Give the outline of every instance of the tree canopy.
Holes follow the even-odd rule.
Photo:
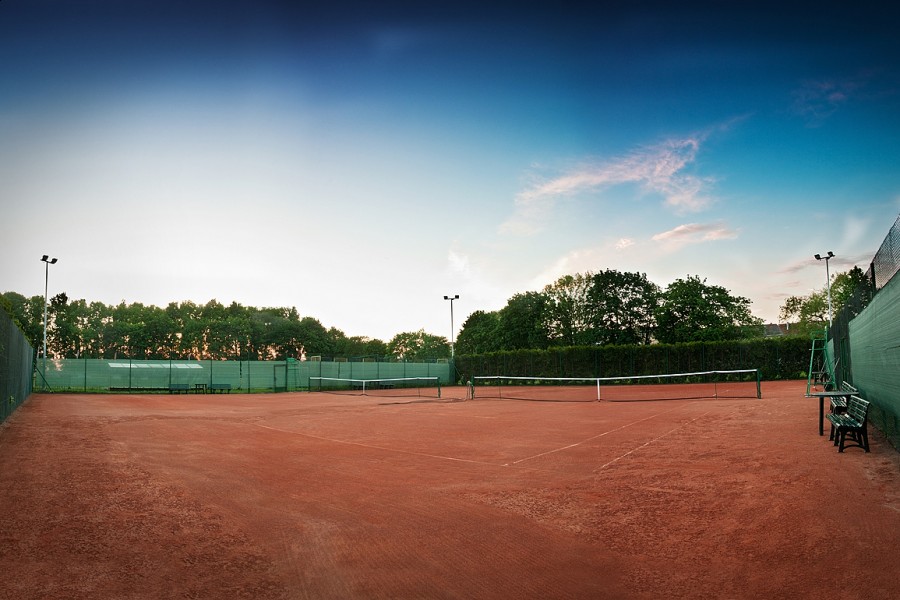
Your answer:
[[[820,289],[814,290],[807,296],[791,296],[786,299],[781,307],[779,316],[782,321],[791,322],[794,326],[794,332],[805,335],[814,330],[821,329],[829,322],[828,301],[828,286],[824,286]],[[870,291],[871,283],[864,271],[858,267],[853,267],[850,271],[834,274],[830,282],[832,306],[832,317],[838,314],[844,306],[848,304],[858,291]]]
[[[164,308],[138,303],[112,305],[71,299],[63,292],[48,300],[47,356],[77,358],[193,359],[267,360],[316,356],[403,358],[389,355],[388,344],[380,340],[358,336],[347,337],[340,329],[327,328],[313,317],[300,315],[295,307],[250,307],[235,303],[226,306],[213,299],[203,305],[192,302],[171,303]],[[36,349],[43,345],[43,296],[26,297],[14,292],[2,293],[5,307],[21,325],[26,336]],[[435,359],[449,356],[449,342],[433,336],[428,345],[406,353],[407,359]]]
[[[264,360],[318,356],[356,358],[371,357],[401,360],[430,360],[448,358],[452,352],[447,338],[427,333],[423,330],[399,333],[388,342],[361,336],[348,337],[339,329],[327,328],[312,316],[301,316],[295,307],[248,307],[234,302],[226,306],[213,299],[203,305],[192,302],[171,303],[164,308],[136,303],[114,305],[72,299],[63,293],[51,298],[48,308],[48,355],[63,357]],[[662,289],[643,273],[608,270],[563,276],[541,290],[514,294],[502,309],[495,311],[476,310],[464,321],[456,342],[456,354],[479,354],[503,350],[546,349],[552,346],[622,345],[744,339],[762,335],[762,321],[751,314],[749,299],[734,294],[695,275],[679,279]],[[4,303],[36,347],[42,336],[44,302],[41,296],[28,298],[13,292],[3,293]],[[821,297],[814,293],[808,297],[788,297],[782,310],[783,318],[798,317],[801,321],[820,322],[825,314]],[[852,272],[836,276],[831,290],[838,306],[865,274]]]
[[[599,272],[563,276],[540,291],[514,295],[502,310],[491,312],[475,311],[464,323],[458,338],[458,351],[463,354],[532,348],[539,349],[555,346],[647,344],[654,342],[712,341],[750,338],[762,334],[761,320],[751,315],[749,299],[730,294],[725,288],[708,284],[696,276],[679,279],[663,290],[644,274],[606,270]]]
[[[762,321],[750,313],[750,299],[733,296],[723,287],[708,284],[698,276],[689,276],[685,279],[679,279],[670,284],[662,295],[655,311],[657,323],[655,338],[662,343],[673,343],[697,341],[716,341],[746,338],[758,336],[762,329]]]

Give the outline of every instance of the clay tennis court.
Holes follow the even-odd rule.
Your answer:
[[[900,458],[877,431],[870,431],[871,454],[853,447],[840,454],[818,433],[817,400],[804,397],[806,382],[762,382],[763,397],[627,402],[536,402],[490,399],[464,400],[463,388],[445,388],[441,402],[307,393],[258,395],[35,395],[0,428],[0,562],[0,599],[236,598],[704,598],[813,597],[885,599],[900,597],[896,557],[900,542]]]

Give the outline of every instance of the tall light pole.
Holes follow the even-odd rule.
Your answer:
[[[816,253],[815,258],[818,260],[825,260],[826,264],[826,274],[828,311],[829,319],[829,327],[833,326],[832,309],[832,303],[830,287],[830,279],[829,260],[836,255],[832,251],[828,251],[826,257]]]
[[[47,255],[43,255],[41,261],[45,262],[45,296],[43,322],[43,341],[42,384],[42,388],[46,389],[46,366],[47,344],[47,331],[48,309],[48,287],[49,265],[56,263],[58,259],[54,257],[51,260]]]
[[[453,318],[453,301],[460,298],[458,294],[451,296],[445,295],[443,299],[451,301],[450,302],[451,332],[451,359],[455,356],[455,348],[454,338],[455,332]]]

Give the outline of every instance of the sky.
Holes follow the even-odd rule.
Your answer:
[[[108,303],[236,302],[255,307],[291,307],[347,334],[389,340],[398,333],[421,330],[451,338],[474,310],[500,310],[514,294],[540,290],[563,275],[611,269],[643,273],[661,287],[692,275],[751,300],[754,315],[775,323],[785,298],[825,288],[826,266],[812,257],[832,250],[831,274],[867,266],[900,212],[900,48],[898,9],[885,2],[590,2],[312,2],[172,0],[0,0],[0,290],[31,296],[48,294]],[[58,257],[47,273],[40,257]]]

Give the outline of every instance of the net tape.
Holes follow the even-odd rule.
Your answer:
[[[601,400],[601,388],[621,388],[636,384],[668,386],[686,384],[706,384],[735,383],[735,381],[721,381],[720,378],[730,376],[747,376],[742,380],[746,384],[752,384],[755,388],[754,396],[761,398],[760,379],[759,369],[737,369],[648,375],[609,377],[538,377],[493,375],[489,376],[473,376],[469,386],[469,397],[474,399],[476,386],[481,382],[481,390],[490,387],[502,388],[505,382],[507,388],[526,387],[538,387],[544,384],[551,386],[565,385],[586,387],[589,385],[596,388],[596,400]],[[700,379],[700,381],[691,381],[691,379]]]

